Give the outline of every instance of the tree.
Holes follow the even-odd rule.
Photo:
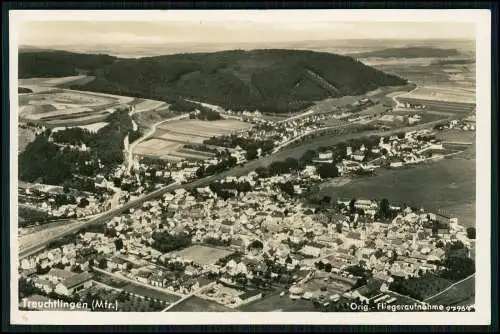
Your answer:
[[[341,223],[337,223],[335,227],[337,233],[341,233],[342,231],[342,225]]]
[[[332,268],[332,265],[330,263],[326,263],[324,267],[325,272],[331,272]]]
[[[99,269],[103,269],[107,268],[107,259],[103,257],[99,260],[98,267]]]
[[[291,264],[292,262],[292,258],[288,255],[285,261],[287,264]]]
[[[116,238],[114,242],[115,244],[116,250],[118,251],[122,249],[124,245],[123,244],[123,240],[121,238],[117,238],[117,240]]]
[[[476,237],[476,229],[474,227],[470,227],[466,229],[467,237],[470,239],[475,239]]]
[[[262,242],[259,240],[255,240],[253,241],[252,241],[248,247],[250,249],[257,249],[262,250],[264,246]]]
[[[338,177],[339,175],[339,173],[337,167],[333,164],[321,164],[318,168],[317,170],[320,177],[324,179]]]
[[[318,266],[317,266],[319,270],[323,270],[325,267],[324,263],[321,261],[319,261],[318,264]]]
[[[316,152],[313,150],[308,150],[301,156],[300,161],[301,164],[304,165],[311,163],[312,161],[316,156]]]
[[[349,203],[349,212],[350,214],[354,214],[356,211],[355,204],[356,200],[354,197]]]
[[[38,288],[31,282],[27,280],[23,277],[20,277],[18,281],[18,286],[19,286],[18,290],[19,298],[20,299],[27,297],[34,294],[43,294],[42,290]]]
[[[378,212],[380,217],[386,219],[390,217],[391,212],[389,202],[386,198],[383,198],[380,203],[379,206],[379,210]]]
[[[246,152],[245,156],[248,161],[255,159],[258,157],[258,152],[257,148],[252,146],[253,147],[248,148],[248,150]]]
[[[305,233],[304,236],[308,239],[312,239],[314,236],[313,232],[311,231],[309,231]]]
[[[83,208],[84,208],[89,205],[89,201],[85,198],[82,198],[79,203],[78,206],[78,207]]]
[[[289,195],[289,196],[293,196],[295,193],[294,187],[292,183],[289,180],[288,182],[282,183],[281,183],[278,185],[281,190],[282,191]]]

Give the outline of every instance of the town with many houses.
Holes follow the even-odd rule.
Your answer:
[[[270,296],[291,302],[304,303],[317,310],[354,311],[343,305],[376,303],[431,305],[407,288],[419,278],[437,277],[443,272],[452,277],[447,266],[449,250],[462,250],[467,258],[474,247],[474,237],[456,218],[422,208],[388,202],[384,199],[338,199],[324,198],[315,203],[304,202],[304,196],[315,191],[315,187],[333,177],[370,175],[380,168],[402,168],[444,158],[448,152],[433,134],[444,127],[473,132],[476,120],[470,117],[463,120],[452,120],[433,130],[426,129],[355,141],[318,151],[296,164],[254,170],[242,176],[224,176],[206,186],[178,188],[110,219],[102,226],[89,226],[76,234],[55,242],[42,251],[19,261],[21,309],[37,309],[36,305],[63,299],[67,304],[98,299],[110,301],[97,310],[128,311],[173,311],[191,298],[198,298],[228,309],[240,310]],[[187,184],[231,156],[238,166],[249,160],[248,152],[238,144],[215,152],[211,158],[201,161],[185,160],[161,164],[135,158],[131,167],[121,166],[107,175],[99,175],[94,179],[97,192],[92,193],[39,184],[19,182],[19,204],[41,210],[54,219],[76,219],[95,216],[168,184]],[[237,132],[245,140],[268,140],[273,143],[269,150],[257,149],[256,159],[291,141],[320,129],[328,116],[314,114],[280,123],[265,121],[259,113],[247,113],[227,116],[242,118],[255,124],[251,129]],[[366,119],[344,114],[349,122],[363,124]],[[20,226],[20,236],[30,232],[33,225]],[[412,124],[419,121],[418,111],[405,121]],[[88,148],[76,145],[72,149],[83,150]]]

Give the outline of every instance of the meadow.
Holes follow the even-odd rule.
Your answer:
[[[427,303],[435,305],[469,305],[474,304],[475,288],[475,274],[443,292],[431,298],[426,300]]]
[[[173,252],[173,254],[182,258],[190,259],[199,264],[204,265],[214,264],[220,259],[230,255],[232,251],[224,249],[214,247],[210,247],[201,245],[194,245],[187,248],[181,250]]]
[[[445,159],[435,162],[431,162],[413,167],[395,170],[378,169],[375,176],[360,177],[354,178],[349,181],[338,186],[331,186],[321,189],[319,195],[335,198],[353,198],[376,199],[387,198],[391,203],[400,204],[406,203],[418,208],[422,207],[428,210],[441,210],[459,218],[459,223],[469,226],[475,226],[475,180],[476,176],[475,161],[457,157],[453,159]]]

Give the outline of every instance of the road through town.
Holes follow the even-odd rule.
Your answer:
[[[444,120],[441,120],[419,124],[419,125],[382,131],[373,131],[357,133],[351,133],[340,136],[322,135],[320,137],[328,137],[326,141],[313,138],[309,142],[297,147],[287,147],[275,154],[265,156],[255,160],[250,161],[241,166],[237,166],[229,170],[219,174],[202,178],[186,184],[174,183],[141,196],[126,203],[119,207],[110,210],[96,217],[86,221],[77,221],[53,229],[40,231],[35,234],[29,236],[32,242],[19,245],[20,249],[19,258],[21,259],[37,253],[53,241],[70,234],[75,233],[86,226],[105,223],[108,220],[132,208],[140,206],[145,202],[151,200],[168,192],[181,188],[189,188],[205,186],[216,180],[230,176],[240,176],[245,175],[259,167],[266,166],[275,161],[284,159],[291,156],[299,156],[309,149],[313,149],[321,146],[325,144],[334,145],[336,142],[373,135],[385,136],[404,131],[412,131],[427,128]]]

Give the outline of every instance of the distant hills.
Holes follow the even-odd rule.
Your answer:
[[[455,49],[445,49],[429,47],[406,47],[404,48],[389,48],[380,50],[376,50],[368,52],[350,54],[349,55],[358,59],[363,58],[379,57],[377,58],[429,58],[442,57],[459,56],[460,52]]]
[[[348,95],[358,95],[382,86],[404,85],[406,80],[377,70],[349,57],[323,52],[296,50],[269,49],[246,51],[238,50],[207,53],[193,53],[131,59],[126,59],[105,55],[84,54],[61,51],[26,51],[19,54],[19,78],[40,77],[58,77],[84,74],[96,76],[95,80],[78,87],[79,89],[163,100],[171,103],[187,98],[219,105],[232,110],[259,110],[265,112],[287,112],[300,110],[324,98]]]

